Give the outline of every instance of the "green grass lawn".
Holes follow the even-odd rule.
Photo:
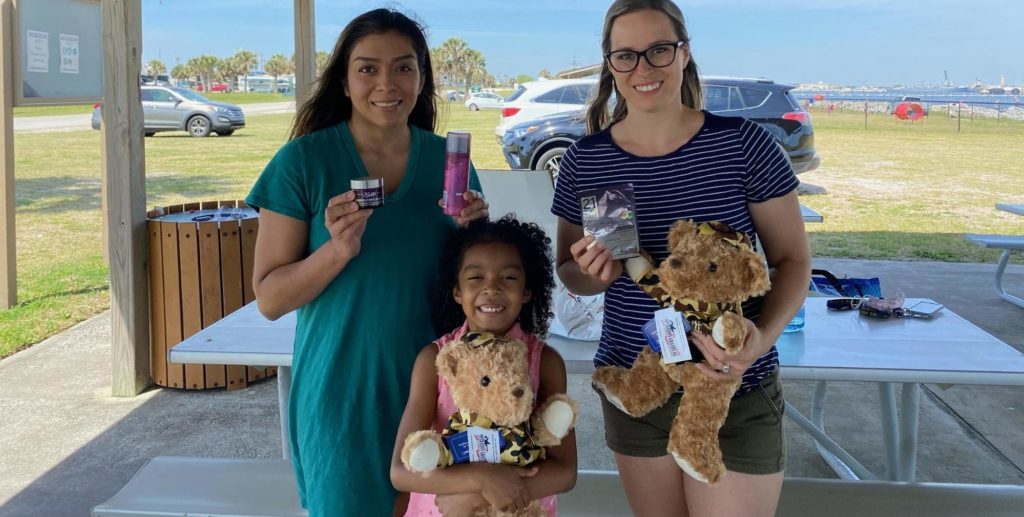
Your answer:
[[[271,93],[222,93],[214,92],[203,96],[211,100],[235,104],[245,104],[275,102],[293,101],[295,97]],[[58,106],[27,106],[14,108],[14,116],[19,117],[87,114],[92,112],[93,103],[82,105]]]
[[[961,235],[966,232],[1024,234],[1024,218],[994,210],[996,201],[1024,201],[1024,173],[1018,150],[1024,134],[1024,122],[964,121],[959,134],[954,120],[931,117],[923,124],[896,123],[884,115],[872,116],[865,131],[863,113],[837,113],[815,115],[817,147],[824,160],[821,169],[801,175],[802,181],[825,187],[827,195],[802,196],[801,201],[825,215],[825,223],[807,225],[815,256],[883,259],[994,262],[998,254],[967,243]],[[0,314],[0,358],[108,308],[108,271],[102,257],[100,201],[101,167],[99,131],[15,133],[18,276],[19,305]],[[291,114],[249,117],[246,128],[229,137],[192,138],[183,133],[163,133],[146,141],[148,207],[211,199],[242,199],[274,151],[285,141]],[[507,169],[492,132],[500,117],[495,109],[469,113],[460,102],[444,106],[441,133],[449,129],[473,131],[472,159],[478,169]]]
[[[51,116],[85,114],[91,113],[93,109],[93,103],[78,105],[46,106],[32,106],[14,107],[14,117]]]
[[[993,209],[998,201],[1024,201],[1024,163],[1019,156],[1024,123],[981,119],[963,121],[958,134],[956,120],[933,114],[923,123],[911,124],[882,115],[870,116],[865,131],[863,113],[835,113],[831,115],[815,113],[816,146],[823,159],[820,169],[800,176],[802,181],[827,188],[827,195],[802,196],[801,201],[824,215],[825,223],[808,225],[814,256],[880,259],[994,262],[998,252],[983,249],[963,240],[963,233],[1005,233],[1024,234],[1024,218]]]

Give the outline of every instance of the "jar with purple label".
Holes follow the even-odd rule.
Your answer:
[[[383,206],[383,179],[379,178],[366,176],[357,178],[351,180],[351,188],[355,194],[356,201],[360,209],[367,208],[375,208]]]

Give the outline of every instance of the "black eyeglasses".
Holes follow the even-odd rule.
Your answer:
[[[641,54],[649,65],[656,68],[663,68],[673,64],[676,55],[677,49],[685,45],[686,41],[679,41],[674,43],[659,43],[643,51],[621,50],[608,53],[605,57],[610,67],[620,73],[627,73],[633,71],[638,65]]]

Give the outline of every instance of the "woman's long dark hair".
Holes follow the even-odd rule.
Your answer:
[[[672,0],[616,0],[607,11],[602,34],[602,56],[611,52],[610,31],[615,20],[622,15],[644,10],[654,10],[665,14],[670,20],[680,41],[685,43],[684,48],[688,50],[690,40],[683,15],[678,6]],[[587,134],[596,133],[611,125],[624,119],[627,114],[627,106],[621,95],[617,94],[618,99],[609,119],[608,103],[615,86],[612,74],[606,58],[602,63],[597,93],[587,112]],[[683,72],[683,80],[681,86],[682,104],[693,109],[703,109],[703,97],[698,72],[698,68],[691,54],[689,62]]]
[[[420,24],[400,12],[390,9],[382,8],[367,12],[353,19],[343,30],[327,63],[312,95],[298,110],[289,135],[290,140],[351,119],[353,107],[351,99],[345,95],[345,83],[347,79],[348,65],[352,50],[359,40],[368,35],[392,32],[405,36],[410,40],[416,55],[423,86],[409,119],[410,124],[434,133],[437,113],[436,91],[429,49],[423,28]]]
[[[446,333],[461,326],[466,321],[466,316],[460,304],[456,303],[451,292],[458,284],[458,276],[467,250],[476,245],[495,243],[508,244],[517,250],[524,267],[525,287],[531,294],[531,300],[523,305],[518,321],[524,331],[543,337],[547,334],[548,325],[552,315],[552,293],[554,286],[554,271],[550,248],[551,240],[537,224],[517,221],[512,213],[498,220],[479,219],[453,233],[444,246],[440,266],[437,312],[436,319],[439,332]]]

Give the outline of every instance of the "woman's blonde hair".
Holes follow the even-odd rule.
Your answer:
[[[672,0],[616,0],[607,11],[602,34],[602,55],[606,56],[611,50],[610,34],[613,23],[620,16],[634,12],[645,10],[653,10],[665,14],[670,20],[680,41],[684,42],[684,48],[688,50],[690,40],[685,24],[684,16],[678,6]],[[587,112],[587,134],[599,132],[609,126],[624,119],[627,114],[627,107],[620,94],[613,110],[609,116],[608,104],[615,85],[606,57],[602,63],[597,93]],[[698,68],[691,54],[690,59],[683,73],[683,80],[681,86],[682,104],[693,109],[703,109],[703,97],[698,72]]]

